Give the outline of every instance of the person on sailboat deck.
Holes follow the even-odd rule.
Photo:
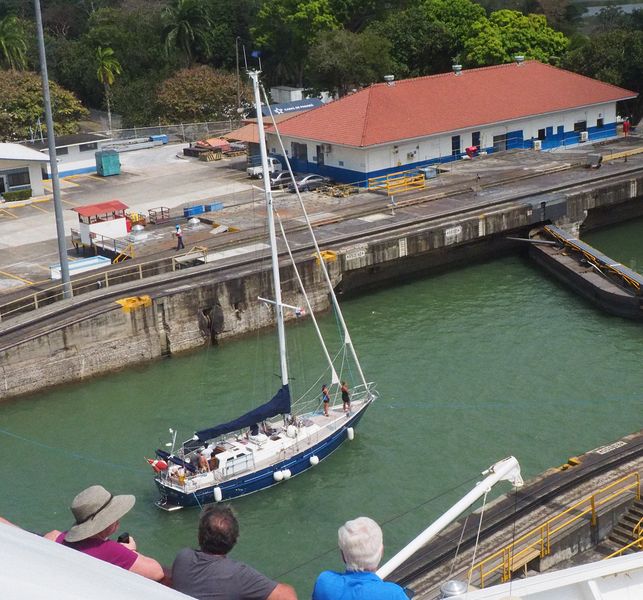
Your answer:
[[[330,417],[329,412],[330,399],[328,389],[326,384],[323,384],[321,392],[323,404],[324,414],[326,417]]]
[[[350,400],[349,389],[347,384],[344,380],[341,385],[341,392],[343,405],[343,409],[347,417],[350,416]]]
[[[201,472],[207,472],[210,470],[209,467],[208,460],[203,451],[199,451],[198,454],[198,470]]]
[[[172,568],[172,580],[174,589],[200,600],[297,600],[296,593],[291,586],[273,581],[246,564],[228,558],[228,554],[236,544],[239,534],[239,524],[231,508],[226,506],[215,505],[205,508],[199,520],[198,538],[200,550],[185,548],[178,553]]]
[[[383,555],[383,535],[380,527],[375,521],[367,517],[359,517],[345,523],[338,531],[339,548],[346,567],[345,574],[326,570],[318,576],[313,591],[312,600],[359,600],[363,599],[376,600],[409,600],[402,587],[392,582],[385,582],[375,573]]]
[[[52,531],[43,537],[156,581],[161,581],[165,576],[162,566],[154,559],[137,552],[137,545],[133,538],[128,536],[127,542],[119,542],[107,539],[118,530],[121,518],[129,512],[134,505],[136,498],[132,495],[113,495],[100,485],[94,485],[79,493],[72,502],[71,509],[75,519],[74,525],[67,532]]]

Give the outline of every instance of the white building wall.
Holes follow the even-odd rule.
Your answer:
[[[42,172],[41,168],[45,164],[31,161],[6,160],[4,161],[0,161],[0,175],[5,175],[10,172],[23,169],[28,169],[30,182],[29,186],[32,190],[32,196],[42,196],[45,192],[42,177]]]

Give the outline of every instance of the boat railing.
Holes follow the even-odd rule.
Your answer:
[[[592,527],[597,526],[597,513],[599,509],[619,497],[629,493],[633,494],[636,499],[640,499],[640,476],[638,472],[633,472],[597,490],[518,538],[511,543],[474,565],[468,572],[471,583],[483,588],[487,580],[499,576],[503,582],[510,581],[512,573],[538,557],[543,558],[551,553],[552,544],[561,538],[563,534],[571,531],[571,527],[584,519],[588,519]]]

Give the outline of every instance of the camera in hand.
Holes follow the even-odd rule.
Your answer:
[[[123,543],[127,544],[130,540],[130,536],[128,532],[124,532],[118,536],[117,540],[119,543]]]

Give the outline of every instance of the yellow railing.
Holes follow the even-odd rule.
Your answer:
[[[590,525],[595,526],[597,522],[597,509],[617,497],[630,491],[634,491],[635,497],[640,500],[640,476],[638,472],[633,472],[596,491],[517,539],[510,544],[473,566],[468,573],[470,578],[476,573],[479,578],[478,584],[480,588],[484,587],[485,579],[495,574],[500,574],[502,581],[509,581],[512,573],[538,556],[543,557],[550,554],[552,543],[555,537],[573,524],[586,516],[590,514]]]
[[[373,190],[382,189],[386,190],[388,195],[405,192],[414,189],[419,189],[424,187],[425,181],[424,175],[416,170],[406,170],[368,179],[368,189]]]
[[[623,547],[611,554],[604,558],[603,560],[605,560],[618,556],[622,554],[627,550],[634,547],[638,549],[643,549],[643,536],[642,536]]]
[[[127,259],[134,258],[134,245],[130,243],[113,259],[113,265],[119,263]]]

